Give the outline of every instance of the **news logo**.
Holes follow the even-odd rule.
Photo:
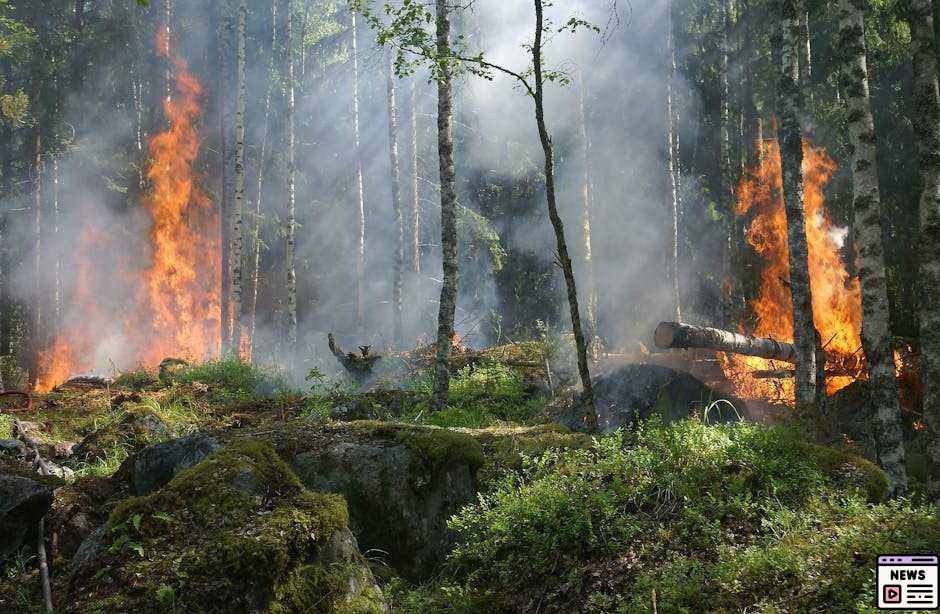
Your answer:
[[[879,555],[877,562],[877,604],[879,609],[890,610],[931,610],[940,607],[938,592],[938,569],[940,562],[937,555]]]

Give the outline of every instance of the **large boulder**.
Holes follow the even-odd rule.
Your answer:
[[[216,437],[201,432],[185,437],[174,439],[148,447],[140,451],[133,462],[133,473],[132,477],[134,492],[139,495],[146,495],[169,483],[176,475],[198,463],[207,456],[220,448],[221,444]]]
[[[0,465],[0,563],[20,549],[33,538],[39,522],[51,508],[53,501],[53,493],[55,484],[48,479],[32,474],[26,466],[12,461],[3,461]]]
[[[610,432],[622,427],[630,427],[657,414],[667,423],[697,414],[710,423],[731,421],[747,416],[747,409],[743,401],[716,392],[688,373],[657,365],[645,364],[628,364],[592,379],[593,388],[598,415],[598,429],[602,432]],[[556,422],[575,430],[585,430],[584,416],[575,396],[569,395],[552,404],[548,411],[550,417]]]
[[[377,423],[352,423],[346,426],[325,426],[327,432],[308,438],[297,432],[281,434],[280,451],[291,463],[300,480],[310,489],[340,494],[347,500],[350,512],[350,525],[365,551],[374,551],[406,578],[425,579],[437,571],[454,539],[446,524],[447,518],[475,499],[477,490],[476,473],[483,464],[483,448],[473,436],[444,429],[415,427]]]
[[[83,543],[74,560],[70,593],[62,598],[64,612],[108,611],[249,612],[337,612],[381,613],[388,609],[348,526],[345,502],[337,496],[308,491],[269,445],[255,441],[237,440],[216,451],[150,495],[128,499],[115,506],[106,525]]]

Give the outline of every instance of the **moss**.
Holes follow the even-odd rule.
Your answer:
[[[310,586],[297,580],[297,569],[316,564],[321,551],[328,546],[333,535],[348,526],[347,505],[340,496],[309,492],[268,444],[250,440],[234,441],[176,477],[162,489],[147,496],[128,499],[117,504],[111,513],[98,577],[82,577],[75,595],[84,596],[87,592],[126,600],[126,609],[159,610],[158,590],[164,601],[172,591],[178,611],[246,611],[260,608],[275,594],[282,603],[304,603],[304,607],[285,606],[280,611],[336,611],[311,609],[311,598],[331,600],[330,594],[312,595]],[[81,611],[82,604],[77,602],[74,611]]]
[[[834,480],[849,485],[858,485],[866,492],[868,500],[872,502],[879,502],[885,500],[890,485],[884,471],[873,463],[859,456],[829,447],[811,443],[800,443],[800,447],[819,467],[823,471]]]
[[[431,472],[436,472],[458,462],[466,462],[475,473],[484,463],[483,449],[478,441],[468,434],[442,428],[424,427],[378,423],[374,430],[375,435],[396,440],[410,450]]]
[[[114,386],[120,388],[124,388],[136,391],[150,390],[159,387],[160,382],[157,376],[153,373],[143,368],[135,370],[121,373],[113,382]]]
[[[290,612],[348,614],[382,614],[385,610],[379,606],[380,601],[374,589],[364,589],[361,594],[349,595],[350,585],[359,582],[362,570],[359,566],[340,563],[335,563],[328,566],[316,565],[304,565],[292,571],[285,582],[277,589],[268,610],[272,614],[285,614]]]
[[[69,484],[65,479],[50,475],[44,476],[35,472],[30,464],[16,459],[0,457],[0,472],[9,475],[28,478],[43,485],[54,489]]]
[[[467,431],[483,446],[485,457],[485,465],[484,476],[488,478],[497,476],[506,470],[518,470],[522,468],[524,457],[539,456],[551,450],[580,449],[588,449],[594,442],[590,436],[580,433],[574,433],[565,427],[557,424],[547,424],[533,427],[496,427],[485,429]]]

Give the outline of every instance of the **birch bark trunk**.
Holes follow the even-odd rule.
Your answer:
[[[938,86],[937,43],[933,20],[933,3],[929,0],[909,0],[909,21],[912,37],[914,80],[912,116],[921,187],[919,255],[920,335],[923,393],[923,408],[928,434],[928,496],[940,509],[940,300],[940,223],[940,90]]]
[[[435,75],[438,89],[438,111],[437,126],[440,182],[443,279],[439,304],[438,325],[436,347],[434,393],[431,406],[437,411],[446,407],[449,389],[449,358],[454,338],[454,322],[459,280],[457,231],[456,224],[456,186],[453,151],[453,115],[452,62],[450,47],[450,21],[446,0],[436,0],[436,53],[438,57]]]
[[[356,163],[357,216],[356,263],[356,328],[361,332],[364,322],[364,306],[365,242],[365,221],[363,171],[363,164],[360,140],[359,89],[359,67],[357,22],[356,11],[351,11],[352,24],[353,102],[354,143]]]
[[[245,150],[246,62],[246,29],[247,9],[246,0],[240,0],[238,7],[236,34],[237,87],[236,92],[235,128],[234,204],[231,249],[232,279],[232,292],[231,307],[233,324],[231,346],[236,355],[241,356],[242,319],[243,245],[243,217],[245,194]]]
[[[867,363],[872,399],[880,424],[878,458],[890,481],[892,494],[901,495],[907,490],[904,447],[900,423],[899,393],[889,325],[889,312],[883,244],[880,193],[876,162],[875,126],[870,103],[864,24],[864,8],[867,3],[860,0],[841,0],[839,4],[839,44],[843,62],[842,78],[852,159],[853,195],[856,265],[861,282],[862,314],[862,342]]]

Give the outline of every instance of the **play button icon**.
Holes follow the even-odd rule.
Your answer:
[[[883,585],[883,602],[888,604],[895,603],[901,603],[902,599],[901,596],[902,594],[900,585]]]

